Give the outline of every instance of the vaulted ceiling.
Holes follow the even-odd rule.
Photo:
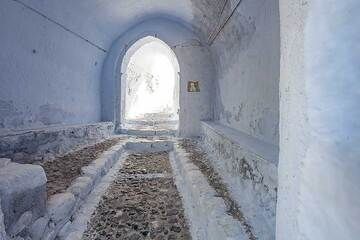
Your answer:
[[[222,7],[227,0],[124,0],[88,0],[84,1],[64,0],[13,0],[24,7],[45,16],[51,20],[86,38],[104,48],[108,48],[114,39],[133,25],[146,19],[161,16],[173,18],[197,30],[201,36],[206,38],[212,30],[214,23],[217,19]]]

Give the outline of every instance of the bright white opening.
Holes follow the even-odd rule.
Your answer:
[[[151,120],[155,121],[168,120],[178,120],[179,99],[178,66],[176,57],[172,50],[163,42],[155,38],[151,38],[152,40],[143,45],[133,53],[127,66],[126,71],[125,120]]]

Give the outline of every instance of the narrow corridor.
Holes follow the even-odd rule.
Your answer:
[[[64,0],[0,0],[0,195],[0,240],[247,240],[360,240],[360,44],[360,0],[155,0]]]

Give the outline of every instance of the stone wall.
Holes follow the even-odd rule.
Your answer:
[[[278,149],[276,146],[266,143],[246,134],[212,122],[202,122],[203,138],[203,146],[209,153],[210,159],[214,167],[229,187],[233,198],[240,206],[246,217],[254,228],[255,234],[260,239],[266,239],[270,240],[275,239],[275,215],[277,191],[277,169]]]
[[[14,162],[23,163],[32,163],[36,161],[41,161],[45,159],[50,159],[57,155],[60,155],[85,145],[94,143],[111,136],[113,134],[114,128],[113,124],[108,122],[94,124],[66,126],[56,126],[34,130],[9,131],[0,133],[0,157],[4,157],[11,158]]]
[[[279,22],[278,0],[255,1],[251,0],[234,0],[227,3],[219,21],[221,23],[218,35],[210,44],[214,55],[215,66],[217,71],[215,102],[215,119],[222,124],[246,133],[266,142],[277,145],[279,136],[278,126],[279,120],[279,61],[280,57]],[[213,19],[219,19],[219,13],[214,13]],[[238,1],[240,3],[236,9]]]
[[[101,67],[101,63],[105,57],[105,53],[67,31],[60,26],[20,4],[19,1],[6,0],[0,2],[0,28],[2,35],[0,43],[4,50],[0,52],[0,128],[12,129],[35,128],[56,124],[82,124],[100,121],[100,95],[99,91]],[[39,1],[25,1],[31,4]],[[63,18],[58,20],[62,22]]]
[[[280,91],[281,95],[280,136],[279,185],[277,212],[277,228],[276,240],[288,240],[290,235],[292,240],[334,240],[338,239],[347,240],[358,239],[360,234],[359,222],[360,218],[360,163],[360,127],[359,123],[360,115],[359,103],[360,99],[359,43],[360,35],[360,2],[356,0],[320,0],[296,1],[280,0],[281,28],[281,68]]]

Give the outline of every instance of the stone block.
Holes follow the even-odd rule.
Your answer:
[[[10,236],[15,236],[22,232],[23,230],[31,224],[32,220],[32,212],[30,211],[26,211],[28,212],[23,213],[19,219],[18,219],[16,223],[11,226],[8,232]]]
[[[6,239],[6,235],[4,222],[4,218],[3,213],[1,207],[1,198],[0,200],[0,240],[4,240]]]
[[[81,233],[77,231],[78,232],[72,232],[67,236],[66,240],[81,240],[82,238],[82,233]]]
[[[42,240],[54,240],[56,238],[57,232],[55,229],[48,229],[48,230],[41,239]]]
[[[76,198],[84,199],[90,192],[92,190],[94,181],[89,177],[85,176],[84,176],[76,179],[73,183],[68,189],[67,191],[72,193]]]
[[[71,193],[59,193],[61,194],[56,194],[51,197],[48,202],[47,210],[50,218],[54,223],[57,223],[61,221],[70,217],[74,208],[76,201],[75,196]]]
[[[108,170],[107,166],[106,162],[107,164],[107,159],[103,158],[98,158],[100,159],[97,159],[93,162],[92,162],[90,166],[94,167],[95,168],[100,172],[100,176],[104,176]],[[110,163],[110,160],[109,161]]]
[[[44,235],[45,231],[46,228],[49,221],[50,220],[46,217],[41,217],[34,222],[29,229],[30,236],[32,239],[33,240],[40,240],[43,235]]]
[[[109,122],[102,122],[100,123],[80,125],[56,126],[51,126],[39,129],[31,130],[21,130],[11,131],[5,134],[0,137],[0,157],[8,157],[19,163],[32,163],[35,161],[41,161],[52,158],[57,155],[66,153],[82,146],[95,143],[102,139],[110,137],[113,133],[114,127],[113,123]]]
[[[157,141],[142,141],[128,142],[125,144],[125,148],[132,151],[139,152],[155,152],[168,151],[172,151],[173,149],[173,143],[170,141],[166,141],[161,140]]]
[[[101,171],[97,168],[95,166],[89,165],[91,166],[82,167],[82,169],[81,170],[83,175],[89,177],[95,182],[99,179],[101,175]]]
[[[70,232],[71,226],[72,224],[69,220],[60,230],[57,235],[57,239],[62,240],[66,239]]]
[[[45,173],[41,166],[11,163],[0,169],[0,194],[2,198],[2,208],[4,215],[4,221],[6,230],[10,229],[11,226],[16,223],[25,212],[30,211],[34,220],[44,215],[46,211],[46,181],[47,181]]]
[[[11,161],[11,159],[7,158],[0,158],[0,168],[2,168],[8,165]]]

